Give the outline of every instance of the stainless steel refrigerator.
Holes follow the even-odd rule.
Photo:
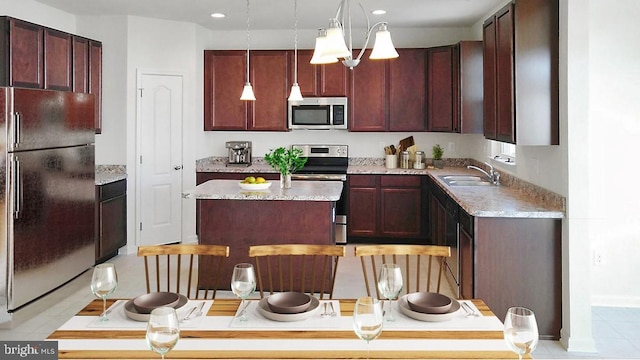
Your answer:
[[[88,94],[45,90],[14,88],[0,88],[0,294],[0,323],[10,320],[13,311],[79,275],[94,264],[95,254],[94,236],[95,208],[94,121],[95,96]]]

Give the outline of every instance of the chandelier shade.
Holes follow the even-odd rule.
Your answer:
[[[377,31],[373,49],[368,59],[387,59],[400,57],[396,50],[392,42],[391,37],[386,24],[381,24],[378,31]]]
[[[324,49],[327,45],[327,29],[320,28],[316,39],[314,52],[311,60],[310,61],[311,64],[327,64],[334,63],[338,62],[338,58],[336,56],[324,55],[320,55],[325,53]]]
[[[396,58],[399,56],[392,42],[387,22],[379,22],[371,26],[367,13],[359,0],[357,2],[366,20],[367,26],[364,43],[361,47],[357,57],[353,57],[353,41],[351,11],[351,0],[341,0],[335,18],[330,19],[329,27],[326,30],[326,35],[323,36],[323,28],[317,38],[313,56],[310,63],[315,64],[323,64],[335,62],[340,59],[343,59],[342,63],[346,66],[352,69],[359,64],[368,44],[373,31],[378,28],[373,50],[369,58],[374,60],[379,59],[387,59]]]

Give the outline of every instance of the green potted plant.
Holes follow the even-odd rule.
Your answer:
[[[433,163],[434,167],[439,168],[443,168],[444,166],[444,162],[442,158],[444,151],[442,147],[438,144],[437,144],[432,147]]]
[[[272,150],[264,156],[264,160],[274,169],[280,172],[280,188],[291,188],[291,174],[302,168],[307,163],[307,158],[302,156],[303,154],[302,150],[294,148],[287,149],[284,147],[280,147]]]

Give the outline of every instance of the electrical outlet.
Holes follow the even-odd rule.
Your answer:
[[[603,256],[600,252],[596,251],[594,251],[594,254],[593,259],[594,265],[598,266],[603,264]]]
[[[453,153],[457,152],[455,151],[456,145],[455,147],[455,142],[449,142],[448,145],[448,151],[449,153]]]

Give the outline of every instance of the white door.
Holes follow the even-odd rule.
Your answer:
[[[140,142],[138,162],[139,186],[139,217],[140,245],[150,245],[181,242],[181,222],[182,214],[181,203],[182,181],[182,118],[183,110],[182,87],[183,77],[178,75],[150,74],[142,73],[138,93],[140,114],[139,135]]]

